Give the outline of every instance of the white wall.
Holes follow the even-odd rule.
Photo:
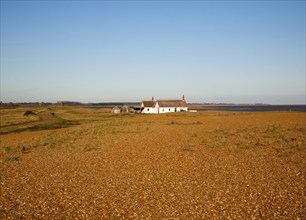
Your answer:
[[[155,113],[156,110],[153,108],[149,107],[145,107],[142,111],[142,113],[149,114]]]
[[[164,108],[165,107],[159,109],[159,113],[164,113],[175,112],[175,108],[174,107],[170,107]]]
[[[189,110],[188,109],[188,107],[176,107],[178,108],[172,107],[163,108],[165,107],[158,108],[160,107],[157,105],[156,104],[155,108],[149,107],[145,107],[142,111],[142,113],[149,114],[167,113],[176,112],[185,111]],[[175,110],[176,108],[176,111]]]
[[[181,111],[188,111],[188,107],[183,107],[182,106]]]

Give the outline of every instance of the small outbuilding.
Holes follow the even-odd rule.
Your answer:
[[[126,105],[123,105],[121,108],[121,112],[124,113],[130,113],[130,107]]]
[[[121,113],[121,109],[117,106],[114,106],[111,111],[112,114],[120,114]]]

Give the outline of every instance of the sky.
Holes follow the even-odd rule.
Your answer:
[[[305,1],[120,1],[1,1],[1,102],[48,102],[65,101],[98,102],[139,101],[149,99],[153,96],[157,99],[180,99],[184,94],[188,102],[231,103],[300,104],[305,104]]]

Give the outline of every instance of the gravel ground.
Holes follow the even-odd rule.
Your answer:
[[[263,146],[240,149],[236,143],[240,136],[214,136],[218,129],[239,129],[249,127],[251,123],[259,128],[278,122],[282,128],[289,128],[291,124],[301,122],[301,116],[283,119],[283,115],[269,113],[269,119],[262,113],[240,115],[212,115],[187,119],[162,116],[149,116],[139,123],[117,128],[117,132],[101,132],[93,142],[100,143],[100,147],[85,152],[83,146],[92,136],[77,136],[74,148],[69,148],[64,145],[53,149],[38,147],[25,154],[19,153],[21,161],[9,161],[2,157],[0,170],[1,181],[0,218],[5,219],[305,219],[305,151],[295,151],[289,157],[279,155],[273,147],[269,145],[269,139]],[[215,143],[222,143],[214,148]],[[124,119],[130,121],[139,119]]]

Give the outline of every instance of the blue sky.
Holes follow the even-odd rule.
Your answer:
[[[10,102],[51,101],[67,100],[89,102],[126,101],[138,101],[155,97],[161,99],[171,99],[180,98],[184,94],[189,102],[265,103],[278,104],[305,104],[305,1],[144,1],[20,1],[1,1],[1,101]]]

